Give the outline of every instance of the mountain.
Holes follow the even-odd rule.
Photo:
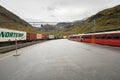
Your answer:
[[[0,6],[0,26],[1,28],[5,28],[17,30],[25,31],[30,32],[34,32],[32,33],[37,32],[38,32],[38,31],[34,29],[31,25],[22,19],[11,12],[4,8],[5,7]]]

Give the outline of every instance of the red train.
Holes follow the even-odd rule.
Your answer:
[[[116,46],[120,46],[120,31],[111,31],[109,32],[105,32],[93,33],[85,34],[71,35],[67,38],[70,40],[72,40],[82,42],[94,43],[99,44],[109,45]]]

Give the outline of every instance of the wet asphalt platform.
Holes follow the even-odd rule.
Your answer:
[[[18,53],[22,55],[15,57],[16,56],[11,56],[15,54],[15,51],[13,51],[9,52],[4,55],[0,55],[0,80],[120,80],[120,47],[107,46],[103,45],[99,45],[95,44],[85,43],[71,41],[64,39],[60,39],[62,40],[53,40],[46,42],[37,44],[27,47],[23,48],[18,50]]]

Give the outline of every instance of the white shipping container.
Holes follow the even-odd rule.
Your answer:
[[[42,34],[37,34],[37,39],[42,39]]]
[[[63,39],[66,39],[67,37],[68,36],[63,36]]]
[[[0,42],[12,41],[19,40],[26,40],[26,32],[14,30],[8,29],[0,28]]]
[[[49,39],[54,39],[54,35],[49,35]]]

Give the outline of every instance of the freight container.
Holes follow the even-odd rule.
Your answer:
[[[5,42],[19,40],[17,41],[22,40],[26,40],[26,32],[14,30],[8,29],[0,28],[0,42]]]
[[[55,36],[53,35],[46,35],[46,39],[50,40],[55,38]]]
[[[37,34],[37,39],[40,40],[42,39],[42,34]]]
[[[33,41],[37,40],[37,34],[29,33],[27,33],[27,41]]]
[[[45,40],[46,39],[46,35],[44,34],[42,34],[42,40]]]
[[[56,37],[53,35],[49,35],[49,39],[54,39]]]

